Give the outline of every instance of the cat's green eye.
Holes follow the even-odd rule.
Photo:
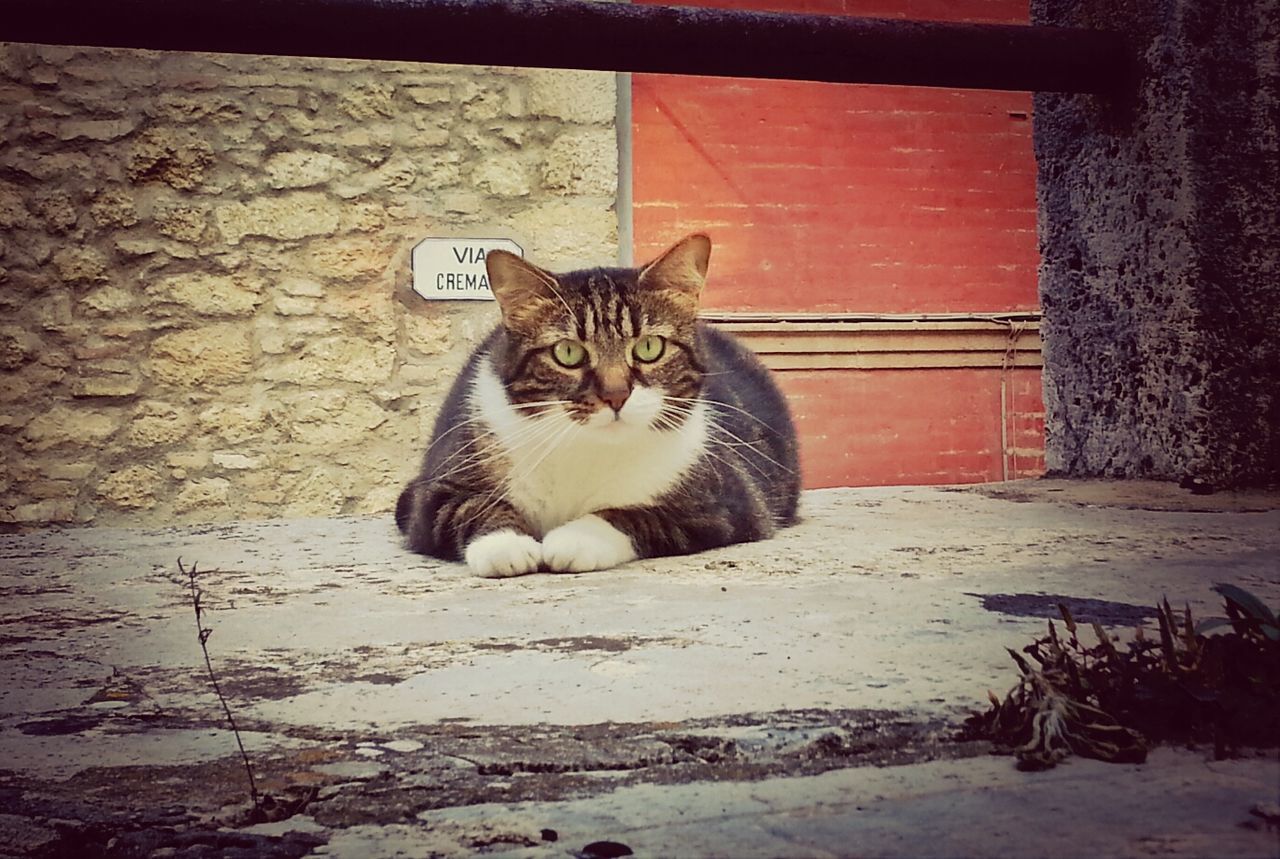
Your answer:
[[[573,368],[582,364],[586,358],[586,351],[584,345],[574,340],[565,339],[557,342],[553,347],[552,352],[554,359],[561,365],[567,368]]]
[[[665,349],[665,339],[658,335],[645,335],[637,340],[633,348],[633,353],[637,360],[647,363],[655,361],[662,356]]]

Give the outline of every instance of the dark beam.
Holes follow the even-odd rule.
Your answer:
[[[139,0],[6,0],[0,13],[0,40],[49,44],[576,69],[1032,91],[1109,92],[1124,84],[1128,52],[1119,34],[1079,29],[909,21],[563,0]]]

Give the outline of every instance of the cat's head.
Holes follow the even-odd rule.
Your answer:
[[[681,426],[702,386],[702,368],[696,348],[696,318],[712,245],[704,234],[690,235],[649,264],[636,269],[604,268],[552,274],[510,253],[492,250],[485,259],[490,284],[501,310],[504,336],[494,358],[511,403],[526,416],[561,413],[591,431],[622,436],[634,431],[671,430]]]

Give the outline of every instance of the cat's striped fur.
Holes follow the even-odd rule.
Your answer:
[[[641,269],[600,268],[553,275],[510,254],[492,251],[485,264],[504,319],[463,368],[440,412],[422,471],[401,494],[395,517],[412,550],[446,559],[464,559],[482,576],[516,575],[541,569],[575,571],[608,567],[639,557],[686,554],[728,544],[762,539],[795,520],[799,485],[795,437],[786,403],[761,362],[736,340],[697,321],[698,299],[707,268],[711,242],[695,234]]]

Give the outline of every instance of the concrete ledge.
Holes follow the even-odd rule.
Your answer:
[[[1026,644],[1059,598],[1087,599],[1107,626],[1127,628],[1163,595],[1204,615],[1217,613],[1212,583],[1229,580],[1279,603],[1280,512],[1273,503],[1226,511],[1149,510],[1129,496],[1121,508],[1092,497],[1046,500],[1040,483],[981,488],[881,488],[814,491],[804,497],[804,522],[770,541],[690,557],[640,562],[611,572],[491,581],[402,550],[389,518],[347,517],[147,530],[90,529],[0,537],[0,791],[30,845],[111,830],[190,826],[244,799],[243,771],[205,676],[188,595],[175,577],[177,558],[199,563],[213,660],[265,790],[320,789],[307,813],[254,837],[303,828],[341,855],[386,855],[416,843],[410,854],[490,852],[560,857],[584,844],[540,841],[539,829],[621,840],[649,855],[1047,855],[1060,849],[1112,856],[1157,843],[1173,855],[1203,855],[1206,844],[1231,844],[1232,856],[1271,856],[1275,837],[1236,826],[1248,817],[1247,796],[1266,801],[1276,763],[1264,758],[1203,765],[1208,752],[1159,753],[1144,767],[1111,767],[1078,760],[1047,776],[1015,774],[1010,760],[969,759],[983,749],[952,742],[948,726],[1015,679],[1004,647]],[[1125,819],[1090,823],[1088,849],[1045,822],[1084,793],[1095,803],[1128,796]],[[998,594],[1025,594],[1018,615],[987,610]],[[952,839],[921,847],[945,805]],[[1006,812],[1021,834],[982,835],[992,816]]]

